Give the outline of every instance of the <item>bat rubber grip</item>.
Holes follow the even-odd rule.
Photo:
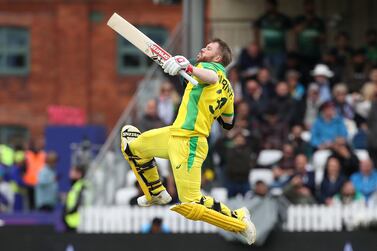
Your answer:
[[[180,70],[179,73],[181,76],[190,82],[195,85],[198,85],[198,81],[197,81],[183,70]]]

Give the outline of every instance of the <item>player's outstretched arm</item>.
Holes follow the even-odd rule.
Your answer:
[[[190,62],[184,57],[179,55],[177,56],[172,57],[165,62],[162,67],[166,73],[173,76],[178,74],[179,71],[182,70],[186,71],[187,73],[196,77],[202,81],[199,81],[205,83],[209,84],[213,84],[217,82],[218,81],[218,77],[216,73],[214,71],[206,69],[196,67],[190,64]]]

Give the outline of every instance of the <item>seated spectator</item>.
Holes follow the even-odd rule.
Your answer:
[[[258,72],[257,74],[257,78],[256,78],[258,82],[262,88],[263,94],[264,95],[268,98],[272,98],[276,96],[275,87],[275,83],[272,81],[270,72],[268,68],[261,68]]]
[[[337,116],[334,105],[331,101],[323,103],[320,108],[321,114],[317,118],[314,123],[311,129],[311,144],[314,148],[319,149],[329,149],[332,145],[337,137],[347,138],[347,130],[343,120],[341,117]]]
[[[40,171],[38,175],[37,183],[35,189],[35,205],[38,210],[43,211],[49,212],[53,211],[58,201],[58,188],[57,177],[55,169],[58,158],[57,154],[54,152],[49,152],[46,156],[46,163],[44,167]]]
[[[319,95],[320,103],[323,103],[331,100],[331,85],[329,79],[333,77],[334,73],[330,70],[328,66],[324,64],[317,64],[311,73],[311,74],[314,78],[314,83],[318,84],[319,88]]]
[[[288,84],[286,82],[282,81],[276,85],[276,97],[272,99],[271,103],[270,104],[274,105],[277,110],[278,116],[281,121],[283,121],[289,125],[290,125],[296,120],[295,118],[296,112],[295,108],[296,104],[295,100],[291,97],[289,90]]]
[[[237,64],[239,73],[242,80],[249,79],[247,78],[255,77],[259,69],[264,66],[265,62],[264,61],[264,57],[257,42],[251,42],[246,48],[242,49],[242,50],[239,56]]]
[[[238,208],[244,206],[253,213],[253,222],[258,230],[258,232],[255,245],[259,246],[263,245],[271,232],[275,227],[279,220],[279,211],[282,206],[282,204],[279,198],[274,197],[269,193],[269,189],[266,183],[260,180],[255,183],[254,192],[250,198],[244,199],[234,198],[229,201],[229,205],[235,208]],[[220,230],[220,234],[227,240],[236,240],[244,243],[244,239],[239,237],[236,233],[229,232],[224,230]]]
[[[333,89],[333,95],[334,99],[333,99],[335,106],[338,115],[348,119],[353,120],[354,118],[354,111],[352,106],[347,102],[346,97],[348,93],[348,90],[346,85],[341,83],[336,85],[335,85]]]
[[[346,180],[346,178],[341,172],[341,168],[342,168],[338,159],[334,157],[329,157],[327,160],[325,167],[325,174],[320,187],[320,192],[319,196],[320,200],[321,203],[325,203],[327,205],[331,205],[332,203],[332,198],[335,194],[339,193],[343,184]]]
[[[372,82],[365,83],[361,89],[361,90],[360,94],[356,93],[355,92],[352,96],[351,103],[356,113],[356,114],[359,118],[356,117],[357,121],[363,120],[361,121],[363,122],[368,118],[372,103],[374,97],[377,92],[377,82],[376,80],[376,84],[370,83]],[[375,71],[377,77],[377,68]]]
[[[170,233],[170,231],[169,227],[165,224],[164,225],[163,220],[162,218],[154,217],[151,222],[146,224],[142,226],[141,233],[146,234],[153,234]]]
[[[288,141],[293,147],[294,153],[295,155],[300,154],[304,154],[309,158],[311,155],[311,147],[309,143],[307,142],[302,138],[303,128],[301,125],[297,124],[292,127],[291,132],[289,136]]]
[[[285,79],[286,77],[286,73],[291,70],[292,70],[296,71],[300,73],[300,81],[301,79],[303,83],[307,83],[309,80],[307,74],[304,73],[306,72],[301,62],[298,53],[294,52],[290,52],[287,54],[287,58],[283,65],[283,66],[280,72],[278,73],[277,78],[278,79]]]
[[[302,58],[304,63],[307,65],[306,68],[312,67],[315,63],[319,61],[322,47],[325,41],[325,26],[324,22],[316,13],[315,4],[315,0],[304,0],[304,11],[303,15],[296,17],[294,21],[294,31],[296,36],[297,50],[300,54]]]
[[[353,151],[345,139],[346,138],[338,137],[330,148],[332,152],[332,156],[338,159],[342,168],[341,171],[348,179],[351,175],[359,170],[359,160],[357,156]]]
[[[340,65],[343,69],[346,66],[351,59],[354,50],[353,49],[350,44],[350,38],[348,33],[344,31],[340,31],[335,37],[335,47],[331,48],[330,52],[334,55],[336,60],[336,64]]]
[[[344,71],[344,75],[343,78],[350,92],[359,92],[362,86],[367,80],[369,71],[371,70],[371,66],[369,62],[368,62],[366,58],[365,53],[363,50],[359,49],[354,51],[352,58],[350,62],[346,67]]]
[[[157,113],[157,105],[156,100],[152,99],[147,102],[145,109],[145,112],[142,118],[138,124],[140,131],[144,132],[153,129],[161,127],[166,126]]]
[[[244,99],[248,104],[250,108],[250,116],[259,119],[257,120],[261,120],[262,116],[266,110],[268,99],[264,93],[263,94],[263,90],[260,85],[257,81],[253,79],[249,79],[246,83],[246,92],[244,96]]]
[[[313,126],[312,125],[318,116],[319,110],[320,104],[321,106],[321,101],[319,97],[319,87],[317,84],[313,83],[309,86],[305,104],[301,107],[303,108],[301,112],[298,113],[304,117],[304,123],[306,128],[309,129]]]
[[[366,44],[363,48],[364,54],[365,54],[368,61],[372,64],[377,65],[377,30],[375,29],[370,29],[366,31]]]
[[[309,167],[307,158],[304,154],[300,154],[296,156],[295,163],[295,171],[290,180],[288,184],[284,187],[284,191],[283,193],[288,200],[294,204],[311,204],[315,203],[314,193],[315,185],[315,176],[313,171],[310,171],[310,167]]]
[[[293,171],[294,167],[295,158],[293,146],[291,144],[287,143],[285,143],[282,148],[283,155],[281,159],[279,160],[278,165],[281,168],[286,171],[289,170]],[[291,173],[292,175],[292,172]]]
[[[265,55],[267,62],[268,66],[271,70],[275,77],[280,70],[285,60],[286,54],[286,35],[291,26],[291,22],[289,18],[283,14],[278,11],[278,4],[276,0],[266,0],[266,12],[262,16],[258,18],[254,24],[254,33],[255,41],[258,43],[262,42],[263,47],[263,51]]]
[[[368,128],[366,123],[361,123],[358,128],[358,130],[356,134],[354,136],[352,140],[352,147],[355,149],[367,149],[367,142],[368,132]]]
[[[234,138],[229,139],[225,146],[225,166],[224,170],[225,178],[225,185],[228,191],[228,197],[233,197],[239,194],[244,195],[250,190],[250,186],[248,178],[250,171],[256,164],[256,159],[252,154],[252,149],[247,143],[245,135],[243,135],[241,131],[232,137]]]
[[[289,87],[289,91],[291,95],[291,97],[298,101],[301,101],[303,98],[305,94],[305,88],[301,82],[299,81],[300,75],[300,74],[298,71],[294,70],[289,70],[286,74],[286,82],[287,82]]]
[[[361,205],[365,205],[365,199],[362,193],[359,192],[355,190],[353,183],[350,181],[346,181],[342,186],[341,191],[334,196],[332,202],[333,200],[333,205],[352,205],[356,204]]]
[[[337,63],[337,61],[336,57],[332,51],[330,50],[326,50],[322,55],[322,60],[319,62],[322,64],[327,65],[330,70],[333,74],[333,76],[330,81],[331,83],[331,85],[335,83],[341,82],[343,79],[342,80],[344,70],[344,66],[341,66],[343,65]]]
[[[162,121],[165,125],[170,125],[173,121],[176,111],[178,100],[179,99],[173,88],[172,84],[168,81],[165,81],[160,87],[160,91],[159,95],[156,100],[157,102],[157,114],[158,116]]]
[[[285,170],[280,167],[281,166],[275,165],[277,166],[272,167],[273,181],[271,185],[270,186],[271,189],[277,189],[281,190],[287,185],[290,180],[291,175],[293,174],[293,170]]]
[[[352,182],[356,190],[360,192],[361,192],[365,197],[367,201],[371,194],[377,191],[377,172],[374,167],[373,169],[373,164],[371,160],[369,159],[365,159],[367,160],[362,160],[360,163],[360,171],[356,173],[353,174],[350,179]]]
[[[234,93],[234,101],[235,105],[237,105],[242,101],[243,97],[243,93],[245,92],[245,88],[243,84],[240,80],[238,72],[236,67],[232,67],[228,72],[228,76],[229,80],[232,85]]]
[[[278,116],[276,107],[270,106],[264,115],[264,120],[261,124],[260,130],[262,142],[262,149],[282,149],[283,144],[286,140],[288,132],[288,125],[284,121],[280,120],[279,116]]]
[[[373,162],[375,167],[377,167],[377,95],[376,95],[373,100],[371,109],[367,120],[368,131],[367,145],[369,154],[372,159]]]

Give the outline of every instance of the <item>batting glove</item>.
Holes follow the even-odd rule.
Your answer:
[[[163,67],[165,73],[167,73],[172,76],[177,75],[180,70],[183,70],[190,74],[191,74],[193,70],[193,66],[190,63],[184,56],[178,55],[168,59],[162,66],[162,69]]]

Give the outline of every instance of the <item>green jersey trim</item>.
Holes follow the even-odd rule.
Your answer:
[[[207,85],[197,85],[192,88],[189,94],[189,98],[187,103],[185,120],[181,128],[184,129],[190,130],[194,130],[198,114],[198,106],[197,106],[201,95],[203,91],[203,88]]]
[[[187,163],[188,167],[188,171],[190,171],[192,168],[196,154],[197,144],[198,140],[198,136],[193,136],[195,137],[191,137],[189,143],[190,148],[189,155]]]

